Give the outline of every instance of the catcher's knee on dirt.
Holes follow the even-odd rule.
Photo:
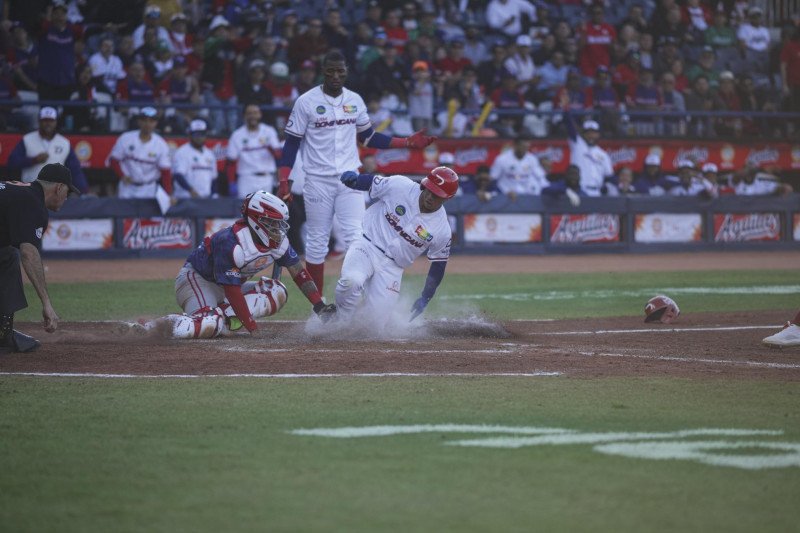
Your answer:
[[[166,316],[163,320],[171,327],[171,337],[177,339],[207,339],[216,337],[227,332],[224,316],[215,312],[205,314],[200,313],[193,315],[181,315],[175,314]]]

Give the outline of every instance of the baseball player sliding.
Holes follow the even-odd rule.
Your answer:
[[[363,99],[356,93],[343,87],[348,73],[344,55],[334,51],[327,54],[322,62],[323,83],[300,96],[295,103],[285,128],[286,137],[278,171],[279,179],[278,196],[286,202],[291,202],[289,175],[300,148],[306,177],[304,191],[307,219],[306,268],[318,287],[323,290],[324,263],[327,253],[334,212],[342,226],[346,247],[361,235],[361,223],[365,208],[362,194],[343,185],[338,178],[345,172],[360,168],[357,140],[367,147],[383,149],[390,148],[404,148],[421,149],[433,142],[435,137],[426,136],[423,129],[406,138],[390,137],[374,131]]]
[[[412,305],[412,320],[423,312],[443,278],[451,247],[451,231],[443,204],[457,193],[459,182],[458,174],[446,167],[436,167],[419,183],[400,175],[381,177],[370,174],[360,174],[350,171],[342,173],[341,183],[355,191],[368,191],[372,204],[365,212],[362,234],[353,243],[347,251],[336,288],[337,317],[342,320],[352,319],[364,297],[363,317],[373,322],[376,327],[385,326],[399,294],[403,271],[425,252],[431,263],[422,295]]]
[[[274,263],[287,268],[294,281],[313,306],[314,311],[324,322],[336,314],[336,307],[332,304],[325,304],[316,286],[286,238],[289,214],[285,203],[266,191],[256,191],[246,197],[242,206],[242,219],[206,238],[191,254],[176,278],[175,285],[176,300],[186,314],[173,314],[146,324],[144,328],[148,330],[167,324],[170,336],[179,339],[212,338],[244,327],[253,335],[258,335],[259,331],[255,318],[274,315],[287,301],[287,290],[280,281],[262,277],[257,281],[247,281]]]

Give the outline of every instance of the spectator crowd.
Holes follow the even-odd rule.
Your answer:
[[[340,49],[350,65],[348,86],[363,95],[378,127],[390,134],[408,135],[417,127],[427,127],[443,137],[528,135],[538,137],[565,133],[561,112],[567,109],[593,115],[607,136],[653,135],[744,138],[749,136],[776,137],[795,133],[794,123],[763,115],[715,116],[707,112],[751,112],[800,111],[800,37],[796,19],[771,17],[768,27],[762,7],[740,0],[626,0],[618,1],[471,0],[347,0],[339,1],[185,0],[113,1],[91,0],[34,0],[4,3],[0,31],[0,127],[23,131],[33,127],[37,108],[26,101],[75,101],[60,108],[61,126],[68,132],[123,132],[140,107],[155,105],[159,110],[159,129],[165,133],[185,133],[192,118],[206,118],[212,136],[228,135],[241,125],[243,105],[254,104],[271,109],[264,118],[281,132],[287,114],[270,106],[289,109],[295,98],[319,82],[320,58],[329,50]]]
[[[485,200],[498,191],[513,199],[520,194],[582,196],[642,194],[659,195],[781,194],[789,191],[773,177],[751,167],[724,177],[710,163],[698,168],[692,160],[682,161],[676,175],[664,175],[659,158],[651,154],[640,177],[628,168],[614,173],[608,164],[598,171],[574,158],[563,179],[552,179],[549,162],[530,153],[529,138],[570,135],[572,152],[602,153],[593,143],[602,136],[691,136],[703,138],[771,138],[800,133],[792,121],[766,115],[718,114],[722,112],[800,112],[800,21],[789,18],[766,25],[764,9],[742,0],[664,0],[580,1],[332,0],[158,0],[117,2],[97,0],[3,2],[0,38],[0,130],[26,132],[37,127],[36,119],[57,120],[61,131],[95,133],[138,130],[136,143],[150,143],[151,133],[141,131],[140,118],[165,135],[254,137],[268,162],[251,163],[230,150],[221,188],[213,187],[214,171],[197,188],[178,170],[177,196],[243,195],[242,179],[261,183],[263,176],[247,169],[256,164],[273,168],[289,109],[297,97],[321,82],[320,60],[329,50],[340,50],[349,65],[348,86],[363,95],[376,131],[403,137],[424,126],[445,139],[474,136],[515,138],[514,146],[476,174],[462,189]],[[46,154],[18,152],[19,171]],[[161,179],[156,169],[141,180],[150,185]],[[44,118],[39,104],[58,101]],[[123,168],[116,168],[119,179],[132,181]],[[154,166],[166,171],[171,165],[165,160]],[[575,130],[574,119],[584,125],[579,137]],[[40,127],[39,139],[50,135]]]

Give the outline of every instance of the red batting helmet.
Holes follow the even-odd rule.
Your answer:
[[[452,198],[458,190],[459,178],[456,172],[449,168],[440,166],[433,169],[421,182],[422,186],[426,188],[439,197],[447,199]]]
[[[680,311],[676,303],[670,297],[663,295],[659,295],[650,299],[645,306],[645,313],[646,315],[645,322],[654,322],[658,321],[662,323],[670,323],[680,315]]]

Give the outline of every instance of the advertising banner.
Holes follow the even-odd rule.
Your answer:
[[[681,214],[659,213],[635,214],[634,241],[644,243],[700,242],[702,238],[702,216],[698,213]]]
[[[714,242],[774,241],[778,241],[781,237],[781,222],[779,213],[727,213],[714,215]]]
[[[800,169],[800,145],[784,142],[746,144],[717,141],[697,141],[654,139],[611,140],[601,140],[601,145],[609,154],[615,167],[629,166],[637,172],[641,170],[646,156],[652,153],[661,156],[663,171],[673,171],[681,159],[690,158],[698,165],[708,162],[716,163],[722,172],[743,168],[747,162],[778,170]],[[362,149],[362,155],[375,154],[379,172],[385,174],[395,173],[417,175],[422,174],[438,165],[440,152],[452,152],[455,158],[454,170],[459,173],[474,174],[478,166],[491,164],[502,151],[511,147],[512,139],[474,139],[440,140],[422,150],[394,149],[384,150]],[[84,167],[103,168],[116,140],[117,135],[66,135]],[[539,157],[550,159],[553,173],[564,173],[569,163],[569,151],[566,139],[542,140],[531,141],[531,151]],[[5,165],[9,154],[21,139],[21,134],[0,134],[0,165]],[[220,165],[224,162],[227,139],[208,139],[206,144],[215,154]],[[173,149],[186,142],[185,136],[166,139]]]
[[[550,242],[555,243],[574,244],[608,242],[618,242],[620,238],[620,216],[613,214],[558,214],[550,216]]]
[[[157,218],[124,218],[123,223],[123,247],[127,249],[191,249],[194,245],[194,239],[193,220],[185,218]]]
[[[464,218],[464,238],[466,243],[485,243],[489,242],[504,243],[521,243],[542,242],[542,218],[540,214],[465,214]]]
[[[113,248],[113,220],[109,218],[102,219],[51,219],[42,239],[42,246],[44,251],[89,250],[104,250]]]

